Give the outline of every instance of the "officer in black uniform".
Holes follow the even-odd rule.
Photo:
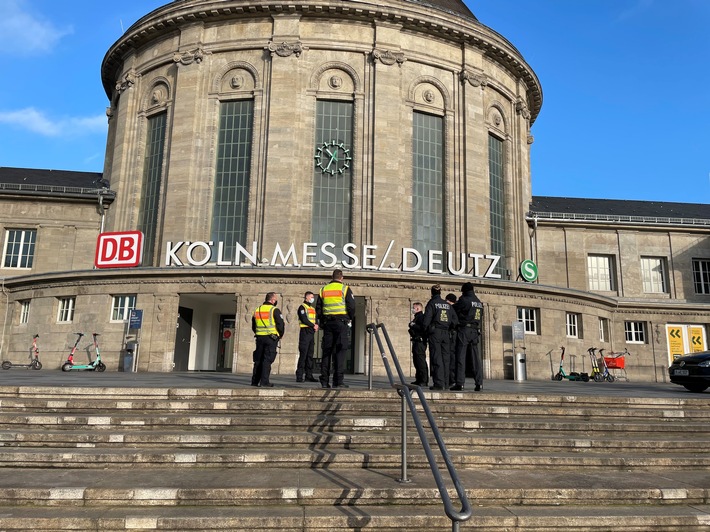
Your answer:
[[[445,384],[445,388],[448,388],[456,383],[455,372],[456,364],[455,360],[456,354],[456,347],[457,327],[452,325],[449,331],[450,337],[450,353],[447,361],[445,359],[446,374],[447,380]],[[457,300],[457,295],[450,293],[443,298],[453,307]]]
[[[450,354],[450,329],[458,323],[456,314],[445,300],[441,298],[441,288],[438,284],[431,287],[432,297],[426,306],[424,314],[423,323],[428,336],[430,364],[433,383],[430,390],[444,390],[447,380],[448,364],[444,365]]]
[[[482,387],[483,375],[482,361],[478,349],[478,342],[480,334],[483,312],[483,306],[479,298],[475,295],[472,283],[466,281],[461,288],[462,294],[455,303],[453,308],[459,320],[455,356],[455,383],[450,389],[454,391],[464,391],[467,350],[471,350],[472,354],[475,385],[475,391],[480,391]]]
[[[415,368],[415,381],[411,384],[419,386],[428,386],[428,367],[426,359],[426,330],[423,325],[423,320],[424,316],[422,303],[415,302],[412,309],[414,313],[412,321],[410,321],[408,330],[412,344],[412,354],[413,364]]]
[[[315,295],[310,291],[306,291],[303,303],[298,307],[297,314],[299,321],[299,357],[297,362],[296,377],[297,382],[304,382],[304,374],[306,382],[319,382],[313,375],[314,336],[319,327],[316,322]]]

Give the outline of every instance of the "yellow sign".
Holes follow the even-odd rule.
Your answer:
[[[671,361],[684,354],[683,332],[681,327],[671,326],[667,328],[667,334],[669,349],[669,353]]]
[[[701,327],[690,327],[690,336],[691,352],[698,352],[705,351],[706,349],[704,341],[703,328]]]

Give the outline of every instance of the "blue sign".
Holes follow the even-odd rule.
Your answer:
[[[141,329],[142,324],[143,310],[141,309],[134,309],[130,311],[129,324],[129,329]]]

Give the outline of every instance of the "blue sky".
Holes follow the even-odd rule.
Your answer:
[[[468,0],[467,4],[480,21],[503,35],[516,46],[541,81],[544,98],[542,110],[533,127],[532,164],[533,195],[710,203],[710,11],[710,0]],[[96,0],[0,0],[0,71],[13,74],[11,83],[6,74],[0,86],[0,166],[102,171],[107,130],[105,111],[108,101],[100,81],[100,65],[106,51],[135,20],[167,2],[163,0],[124,0],[115,3]]]

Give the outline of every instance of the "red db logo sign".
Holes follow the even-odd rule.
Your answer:
[[[130,231],[126,232],[117,232],[101,233],[98,238],[97,243],[95,259],[95,266],[98,268],[116,268],[135,267],[140,265],[142,260],[143,234],[139,231]]]

